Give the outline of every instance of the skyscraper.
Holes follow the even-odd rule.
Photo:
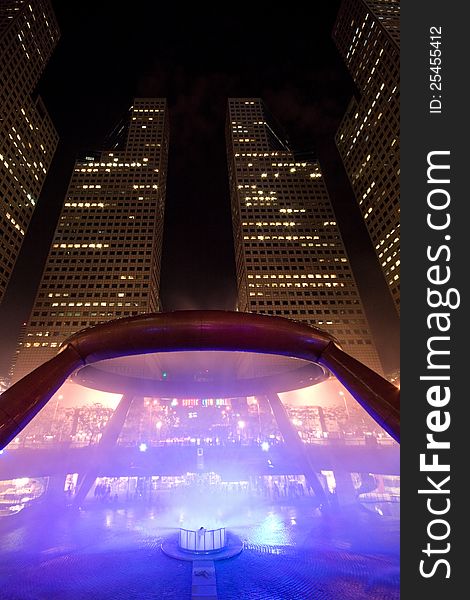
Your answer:
[[[53,10],[49,0],[2,0],[0,6],[0,303],[3,296],[19,253],[37,201],[58,142],[58,136],[44,105],[35,91],[41,76],[59,39],[59,30]]]
[[[159,289],[168,148],[168,118],[165,99],[141,98],[135,100],[127,116],[114,130],[108,141],[108,151],[86,153],[76,161],[74,169],[33,308],[21,339],[14,369],[15,381],[55,354],[61,342],[75,331],[112,319],[160,310]]]
[[[345,351],[381,373],[381,366],[374,346],[353,275],[318,162],[312,159],[297,159],[261,100],[254,98],[229,99],[226,131],[238,291],[238,308],[243,311],[278,315],[307,322],[331,333],[340,341]]]
[[[399,183],[400,176],[399,95],[399,0],[343,0],[333,31],[334,40],[358,89],[359,96],[352,99],[337,132],[336,143],[342,159],[398,312],[400,304],[400,255],[399,234],[400,230]]]

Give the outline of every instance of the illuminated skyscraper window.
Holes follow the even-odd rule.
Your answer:
[[[336,135],[336,143],[352,186],[389,288],[398,311],[400,300],[400,209],[399,205],[400,197],[399,181],[400,177],[399,90],[399,0],[344,0],[340,8],[333,33],[334,40],[357,86],[359,97],[352,99]]]
[[[141,98],[135,100],[126,119],[120,123],[108,140],[110,150],[84,153],[76,162],[30,318],[23,332],[14,370],[14,380],[18,379],[55,354],[61,342],[76,331],[108,320],[160,310],[159,289],[168,147],[168,118],[165,99]]]
[[[58,136],[44,105],[34,91],[59,39],[59,29],[49,0],[2,0],[0,6],[0,303],[18,256],[38,198],[58,142]]]
[[[309,323],[329,332],[339,340],[346,351],[375,370],[381,372],[381,366],[374,346],[353,275],[318,161],[311,159],[298,159],[290,149],[287,142],[260,99],[239,98],[229,99],[226,132],[238,290],[238,308],[243,311],[277,315]]]

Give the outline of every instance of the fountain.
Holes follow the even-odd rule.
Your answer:
[[[327,505],[331,500],[325,492],[314,455],[307,451],[278,394],[305,388],[326,381],[335,374],[370,415],[399,441],[399,389],[342,351],[331,335],[310,326],[278,317],[222,311],[177,311],[116,320],[76,333],[65,342],[56,356],[33,371],[2,394],[0,410],[0,448],[15,438],[68,378],[86,387],[123,395],[94,450],[93,460],[83,474],[74,501],[75,507],[81,507],[97,478],[107,467],[107,457],[116,451],[118,439],[132,405],[144,397],[173,399],[177,402],[189,399],[265,397],[297,473],[302,473],[314,496],[312,507],[304,517],[312,531],[322,530],[313,515],[313,506]],[[181,561],[193,562],[193,590],[205,587],[205,596],[216,595],[215,566],[206,564],[236,556],[244,549],[243,542],[226,527],[243,527],[246,513],[232,510],[220,517],[203,491],[185,507],[184,521],[176,518],[177,506],[161,518],[155,540],[171,527],[173,532],[162,542],[161,549],[167,555]],[[329,549],[331,544],[329,523],[335,513],[326,513],[327,517],[326,553],[323,549],[323,537],[305,543],[305,535],[293,519],[283,528],[299,540],[299,553],[277,535],[277,523],[270,518],[261,523],[261,539],[253,535],[253,528],[241,530],[249,552],[263,552],[266,542],[274,555],[288,547],[288,556],[297,559],[276,562],[264,578],[268,587],[273,580],[289,589],[297,583],[290,578],[295,570],[301,574],[299,586],[313,573],[309,585],[318,589],[319,570],[315,570],[315,560],[309,557],[317,546],[328,574],[321,582],[337,581],[343,591],[345,579],[352,578],[349,563],[343,568],[344,544],[339,548],[337,561]],[[150,569],[161,569],[151,581],[160,579],[171,586],[167,573],[177,573],[171,561],[158,561],[158,553],[129,552],[129,571],[134,581],[144,554],[150,554]],[[234,569],[233,580],[242,583],[248,591],[239,597],[249,597],[249,586],[256,578],[259,561],[251,563],[249,557],[242,565],[251,569],[251,579],[246,580]],[[93,568],[102,561],[68,561],[81,577],[83,568],[92,569],[93,577],[101,583],[101,572]],[[198,446],[192,467],[199,472],[209,470],[212,466]],[[42,533],[32,536],[37,548],[38,563],[51,570],[57,561],[49,561],[44,566]],[[359,542],[367,547],[369,530],[362,527],[362,520],[354,520]],[[150,444],[143,442],[136,448],[137,462],[150,454]],[[156,474],[150,461],[142,461],[145,476]],[[383,532],[373,520],[370,530],[379,539]],[[120,527],[118,511],[110,511],[116,518],[116,531]],[[108,580],[114,589],[114,576],[110,571]],[[238,421],[238,431],[244,429],[246,423]],[[230,499],[226,494],[221,502],[229,505]],[[147,544],[149,534],[146,530],[143,543]],[[95,526],[89,536],[97,538]],[[78,519],[77,528],[88,520]],[[369,568],[376,573],[376,560]],[[261,452],[269,452],[267,441]],[[105,533],[113,523],[106,521]],[[17,563],[17,556],[12,555],[12,565]],[[234,464],[241,459],[234,452]],[[44,585],[50,582],[47,570]],[[234,468],[235,482],[240,477]],[[116,555],[123,556],[119,545]],[[64,579],[57,573],[57,582]],[[394,578],[397,571],[392,563]]]
[[[203,526],[196,530],[190,529],[180,528],[177,535],[171,536],[164,540],[161,546],[162,551],[170,557],[180,560],[193,561],[201,559],[216,561],[230,558],[239,554],[243,549],[243,543],[238,536],[227,532],[225,527],[214,529],[207,529]]]
[[[209,530],[201,526],[198,530],[191,530],[180,528],[179,533],[179,546],[182,550],[206,554],[219,551],[226,546],[226,532],[225,527]]]

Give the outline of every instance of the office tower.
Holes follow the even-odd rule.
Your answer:
[[[381,366],[371,337],[353,275],[318,162],[311,159],[296,159],[260,98],[229,99],[226,131],[238,291],[238,308],[243,311],[271,314],[307,322],[331,333],[340,341],[345,351],[380,373]]]
[[[56,353],[61,342],[74,332],[111,319],[158,311],[160,307],[159,289],[168,147],[168,119],[165,99],[143,98],[135,100],[127,118],[120,123],[108,140],[108,150],[87,153],[76,161],[74,169],[33,308],[21,340],[13,374],[16,381]]]
[[[399,183],[400,176],[399,97],[399,0],[344,0],[340,8],[333,32],[334,40],[356,85],[358,96],[352,99],[337,132],[336,143],[395,304],[398,312],[400,304],[400,255],[399,234],[400,230]]]
[[[16,261],[58,142],[58,136],[44,105],[35,91],[45,68],[59,39],[59,29],[49,0],[3,0],[0,4],[0,298],[1,302]]]

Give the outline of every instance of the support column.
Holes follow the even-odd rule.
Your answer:
[[[336,498],[339,506],[351,505],[357,503],[357,494],[352,481],[351,473],[346,471],[340,467],[334,470],[334,474],[336,485]]]
[[[400,390],[369,368],[343,351],[335,343],[330,343],[321,353],[317,362],[327,367],[348,390],[369,415],[398,442],[400,441]]]
[[[66,473],[56,474],[50,476],[48,482],[46,493],[48,503],[53,504],[64,504],[65,500],[64,483],[65,485]]]
[[[74,505],[79,506],[82,504],[95,481],[98,475],[101,466],[107,453],[115,447],[131,406],[134,399],[132,395],[123,395],[113,414],[107,424],[99,442],[94,450],[92,462],[90,468],[84,475],[74,500]]]
[[[279,428],[286,444],[299,462],[302,467],[307,481],[314,491],[316,497],[322,502],[326,502],[327,498],[323,487],[316,474],[316,470],[307,452],[304,444],[300,438],[297,431],[290,421],[286,410],[277,393],[268,393],[267,398]]]
[[[13,385],[0,396],[0,449],[4,448],[7,444],[15,438],[42,408],[76,368],[84,364],[82,358],[73,347],[67,346],[51,359],[38,367]]]

